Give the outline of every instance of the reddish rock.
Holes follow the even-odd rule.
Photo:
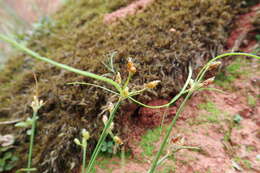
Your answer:
[[[153,127],[161,124],[164,116],[166,121],[168,117],[171,117],[175,115],[176,113],[176,109],[178,108],[171,106],[173,107],[166,108],[154,109],[142,107],[139,111],[139,117],[140,123],[148,127]],[[148,105],[153,106],[163,105],[168,103],[168,101],[167,100],[159,99],[158,100],[154,100],[149,102]]]
[[[104,16],[104,23],[109,24],[110,24],[119,20],[120,19],[124,18],[128,15],[132,15],[138,12],[140,12],[148,6],[154,0],[137,0],[126,7],[122,8]]]
[[[252,109],[248,108],[246,108],[242,110],[239,112],[239,116],[240,115],[244,118],[250,118],[253,113]]]
[[[249,52],[253,51],[254,48],[257,43],[255,40],[248,40],[246,36],[256,28],[253,26],[253,22],[257,17],[258,12],[260,8],[260,4],[258,4],[253,7],[252,7],[250,12],[246,14],[240,16],[238,20],[236,22],[237,28],[232,31],[227,41],[227,45],[228,49],[235,51],[239,49],[243,50],[245,52]],[[251,33],[254,35],[257,33]]]

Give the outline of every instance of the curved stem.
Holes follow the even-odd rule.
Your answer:
[[[81,85],[87,85],[96,87],[104,90],[112,93],[116,95],[120,96],[120,94],[115,92],[116,91],[113,91],[105,87],[102,87],[102,86],[90,83],[82,82],[71,82],[66,84],[71,85],[78,85],[76,84]]]
[[[166,145],[171,132],[173,127],[176,123],[177,119],[179,118],[180,114],[184,108],[185,105],[187,101],[191,96],[193,92],[194,91],[190,90],[184,100],[181,104],[180,107],[177,112],[176,115],[172,121],[169,128],[168,129],[163,141],[158,152],[157,152],[156,156],[148,173],[153,173],[157,167],[160,156],[163,151],[163,150]],[[237,55],[248,56],[253,58],[260,59],[260,57],[255,55],[244,53],[226,53],[221,55],[220,55],[215,58],[214,58],[207,63],[202,69],[199,73],[195,81],[193,82],[197,82],[199,83],[201,81],[209,67],[210,64],[218,59],[228,56]]]
[[[221,58],[223,58],[227,56],[246,56],[251,57],[256,59],[260,59],[260,57],[256,55],[247,53],[236,52],[232,52],[230,53],[226,53],[219,55],[216,57],[212,59],[202,68],[198,74],[196,80],[194,81],[198,81],[200,82],[208,69],[210,64],[215,61]]]
[[[77,69],[61,63],[59,63],[48,58],[41,56],[35,52],[20,44],[4,35],[0,34],[0,39],[4,41],[9,43],[16,48],[30,55],[34,58],[51,64],[55,66],[72,72],[85,76],[99,80],[103,81],[112,85],[121,93],[121,87],[114,81],[108,78],[94,74],[94,73],[89,72]]]
[[[94,166],[95,161],[100,151],[102,145],[104,141],[107,136],[108,132],[108,128],[111,126],[111,122],[112,123],[116,113],[121,103],[121,98],[116,104],[114,107],[114,108],[110,114],[110,116],[103,130],[96,146],[90,160],[87,168],[86,173],[90,173],[92,170]]]
[[[185,93],[187,93],[187,90],[186,89],[188,86],[192,76],[192,70],[190,66],[189,67],[189,74],[187,79],[183,87],[179,93],[173,98],[172,98],[170,102],[166,104],[157,106],[153,106],[147,105],[136,100],[130,96],[128,98],[134,102],[142,106],[149,108],[156,109],[165,107],[169,106],[177,100]]]

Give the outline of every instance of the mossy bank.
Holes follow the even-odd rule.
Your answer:
[[[128,58],[132,57],[137,65],[138,70],[131,83],[132,87],[142,85],[146,82],[161,79],[161,84],[155,92],[145,93],[136,98],[144,102],[154,98],[170,99],[182,86],[187,76],[189,64],[195,71],[209,59],[221,52],[224,48],[226,39],[232,26],[232,20],[241,10],[240,5],[241,1],[237,0],[156,0],[148,7],[141,12],[133,16],[129,16],[114,24],[109,25],[103,24],[103,15],[126,5],[132,1],[115,1],[112,6],[99,1],[78,0],[69,2],[52,18],[55,24],[31,36],[28,44],[30,48],[42,55],[62,63],[84,70],[99,74],[111,75],[102,63],[108,59],[108,54],[116,52],[114,65],[125,79],[127,75],[125,65]],[[90,131],[91,137],[89,148],[89,156],[95,144],[103,127],[102,119],[97,115],[102,111],[102,107],[112,96],[97,88],[86,86],[77,86],[67,85],[68,82],[81,81],[104,85],[104,84],[57,68],[45,63],[33,60],[26,55],[20,54],[12,58],[0,74],[0,119],[9,119],[23,118],[31,116],[30,104],[34,91],[34,82],[33,71],[38,78],[39,92],[40,99],[46,102],[39,114],[33,163],[39,172],[69,172],[80,165],[80,149],[73,143],[73,139],[79,136],[81,128],[85,128]],[[22,167],[25,162],[28,145],[28,138],[26,134],[26,129],[19,129],[12,126],[0,126],[1,133],[13,133],[16,137],[17,152],[20,156],[20,166]],[[121,135],[129,134],[124,126],[116,123],[116,134]],[[117,116],[117,121],[124,112],[120,111]]]

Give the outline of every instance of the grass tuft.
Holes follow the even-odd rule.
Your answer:
[[[149,157],[154,155],[155,145],[154,145],[160,138],[161,128],[157,128],[149,130],[148,130],[144,136],[142,138],[140,144],[143,150],[143,156],[147,156]]]

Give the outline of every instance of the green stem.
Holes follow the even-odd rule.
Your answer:
[[[226,53],[219,55],[216,57],[212,59],[202,68],[197,76],[196,80],[194,80],[200,82],[208,69],[210,64],[215,61],[221,58],[223,58],[227,56],[244,56],[251,57],[256,59],[260,59],[260,57],[256,55],[247,53],[236,52],[232,52],[230,53]]]
[[[121,103],[121,99],[119,99],[119,100],[114,107],[114,108],[110,114],[109,118],[103,130],[101,135],[95,148],[88,165],[86,173],[90,173],[92,170],[94,166],[95,161],[100,151],[102,145],[108,134],[108,129],[111,125],[111,123],[112,123],[116,113]]]
[[[161,154],[162,154],[163,150],[167,143],[169,137],[174,125],[175,125],[177,120],[179,117],[181,112],[182,112],[187,101],[192,94],[192,92],[189,92],[182,103],[181,104],[177,112],[176,113],[176,114],[170,125],[170,126],[167,131],[163,141],[158,152],[157,153],[155,159],[154,159],[151,167],[149,171],[147,172],[149,173],[153,173],[155,170]]]
[[[71,85],[78,85],[76,84],[81,85],[87,85],[92,86],[103,89],[104,90],[112,93],[116,95],[120,96],[120,94],[115,92],[116,91],[113,91],[105,87],[102,87],[102,86],[90,83],[82,82],[71,82],[66,84]]]
[[[86,157],[87,147],[87,143],[84,147],[83,145],[83,159],[82,163],[83,161],[82,169],[82,173],[85,173],[86,167]],[[84,140],[84,139],[83,138],[83,140]]]
[[[158,166],[164,162],[168,157],[172,155],[171,153],[168,153],[164,156],[159,160],[158,159],[157,166]],[[199,150],[201,149],[197,147],[185,146],[180,146],[178,149],[178,150],[183,149],[198,150]],[[175,152],[177,152],[176,150]]]
[[[32,124],[30,138],[30,143],[28,157],[28,162],[27,169],[30,169],[32,165],[32,154],[33,150],[34,138],[35,134],[36,124],[37,111],[34,111],[33,114],[32,120]],[[30,173],[30,171],[27,171],[27,173]]]
[[[177,119],[179,118],[180,114],[184,108],[185,105],[187,101],[192,94],[194,92],[190,91],[189,91],[183,102],[181,103],[180,107],[177,112],[176,115],[172,121],[164,139],[160,147],[159,151],[158,151],[150,169],[148,172],[149,173],[153,173],[155,170],[159,160],[160,156],[163,151],[163,150],[166,145],[171,132],[173,127],[176,123]],[[195,81],[193,82],[199,83],[203,78],[205,74],[208,69],[210,64],[218,59],[228,56],[240,55],[243,56],[248,56],[253,58],[260,59],[260,57],[259,56],[246,53],[226,53],[218,56],[209,61],[202,69],[199,73]]]
[[[129,72],[127,79],[123,87],[123,90],[127,87],[133,75],[133,74]]]
[[[164,156],[159,160],[158,161],[156,166],[158,166],[164,162],[170,155],[168,152],[165,156]]]
[[[4,41],[9,43],[16,48],[26,53],[34,58],[51,64],[55,66],[69,71],[72,72],[85,76],[99,80],[103,81],[112,85],[121,93],[121,88],[119,84],[118,84],[114,81],[108,78],[101,76],[97,75],[93,73],[77,69],[64,64],[59,63],[48,58],[41,56],[35,52],[20,44],[4,35],[0,34],[0,39]]]
[[[174,103],[177,100],[185,93],[187,93],[188,89],[187,91],[186,89],[188,86],[192,76],[192,70],[190,66],[189,68],[189,72],[188,77],[183,87],[179,93],[173,98],[172,98],[170,102],[166,104],[157,106],[153,106],[147,105],[136,100],[130,96],[128,98],[134,102],[142,106],[149,108],[155,109],[167,107]]]
[[[125,148],[126,147],[122,146],[121,153],[121,173],[125,173]]]

